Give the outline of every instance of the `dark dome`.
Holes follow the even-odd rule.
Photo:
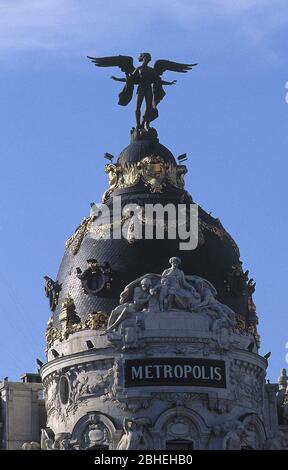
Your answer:
[[[117,163],[122,164],[131,164],[139,161],[146,156],[155,155],[159,156],[163,159],[165,163],[171,163],[177,165],[174,157],[170,150],[161,144],[159,143],[156,131],[154,129],[150,129],[149,132],[146,132],[141,135],[137,134],[136,131],[132,132],[131,137],[131,143],[121,152],[119,157]]]
[[[62,286],[57,307],[53,315],[54,325],[58,325],[62,302],[68,293],[73,297],[77,313],[83,322],[89,313],[103,311],[109,313],[119,302],[119,297],[121,292],[127,284],[146,273],[162,273],[168,266],[169,257],[178,256],[183,260],[181,267],[186,274],[198,275],[210,281],[215,287],[218,293],[218,300],[229,306],[238,314],[248,320],[249,315],[248,302],[249,292],[245,281],[241,292],[235,292],[227,287],[227,274],[231,273],[235,266],[241,266],[239,250],[233,239],[225,230],[219,220],[211,217],[199,206],[199,242],[197,248],[193,250],[180,250],[179,245],[180,239],[148,239],[134,240],[132,243],[125,239],[115,239],[111,236],[106,239],[95,236],[95,230],[93,218],[85,219],[70,240],[76,240],[76,250],[68,243],[59,271],[57,279]],[[175,192],[167,185],[163,191],[156,193],[146,188],[145,195],[138,186],[122,189],[124,198],[141,206],[147,202],[155,204],[159,203],[166,204],[190,203],[192,199],[186,191],[179,189]],[[84,292],[76,271],[86,271],[88,259],[95,259],[102,266],[109,264],[113,273],[111,286],[94,295]],[[155,139],[133,138],[131,144],[121,153],[118,162],[130,164],[154,153],[162,157],[167,162],[176,163],[172,153]],[[105,226],[110,226],[110,218]],[[113,196],[109,202],[113,202]]]
[[[225,284],[225,274],[231,271],[232,266],[239,263],[239,253],[237,245],[218,220],[210,216],[199,207],[199,215],[201,231],[198,247],[192,251],[180,251],[179,246],[179,239],[173,240],[137,240],[131,244],[125,239],[96,239],[91,232],[84,237],[78,252],[74,255],[70,248],[66,249],[57,278],[62,287],[57,308],[54,314],[54,325],[58,324],[61,305],[66,295],[70,293],[74,300],[77,313],[83,321],[88,314],[99,311],[110,312],[119,302],[119,297],[125,286],[142,275],[149,272],[160,273],[169,266],[168,259],[173,256],[179,256],[182,261],[181,268],[185,273],[198,275],[210,281],[215,287],[218,293],[218,300],[228,305],[237,313],[244,317],[248,317],[247,302],[247,291],[237,297],[227,292]],[[109,263],[113,271],[113,280],[111,289],[102,291],[97,295],[88,295],[84,293],[76,272],[79,267],[84,271],[87,266],[87,259],[95,258],[100,264]]]
[[[153,154],[162,157],[165,163],[169,163],[176,164],[175,158],[171,152],[166,147],[159,143],[148,140],[143,140],[139,141],[135,141],[126,147],[121,153],[118,159],[118,163],[122,164],[126,163],[131,164],[139,161],[146,156],[152,155]]]

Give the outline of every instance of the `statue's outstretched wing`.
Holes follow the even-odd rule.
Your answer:
[[[158,75],[162,75],[166,70],[171,71],[185,73],[186,73],[193,68],[192,67],[196,66],[198,64],[187,64],[179,63],[167,60],[166,60],[160,59],[162,60],[157,60],[154,65],[154,69],[155,71]]]
[[[117,55],[119,56],[112,56],[99,58],[87,56],[92,62],[95,66],[102,67],[119,67],[126,75],[126,79],[122,79],[119,81],[124,81],[125,85],[123,89],[119,94],[119,99],[118,104],[125,106],[131,101],[133,95],[133,91],[134,87],[132,75],[135,69],[133,62],[133,58],[130,56]]]
[[[121,71],[128,74],[132,74],[135,69],[134,65],[133,64],[133,58],[130,56],[119,55],[117,56],[112,56],[99,58],[87,56],[87,58],[91,60],[95,65],[95,66],[102,67],[118,67],[122,70]]]
[[[153,284],[156,284],[161,279],[161,275],[152,273],[148,273],[144,275],[133,281],[125,287],[124,291],[120,294],[120,304],[122,304],[133,300],[134,289],[139,286],[141,281],[145,278],[147,278],[151,280],[152,288]]]

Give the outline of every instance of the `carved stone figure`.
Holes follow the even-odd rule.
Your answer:
[[[49,305],[52,312],[54,312],[57,306],[60,292],[63,284],[59,284],[58,281],[53,281],[50,277],[46,276],[44,276],[45,284],[45,294],[46,296],[49,300]]]
[[[165,277],[161,277],[161,278],[158,284],[152,288],[150,290],[151,295],[155,297],[153,298],[156,300],[153,304],[153,309],[157,311],[161,311],[168,310],[169,285],[168,279]],[[150,300],[150,305],[152,308],[152,304]]]
[[[120,324],[126,318],[128,314],[137,312],[148,308],[149,300],[151,295],[149,291],[150,290],[151,282],[149,278],[143,278],[140,283],[140,287],[136,287],[134,291],[134,299],[133,303],[124,303],[119,305],[112,311],[108,321],[108,326],[104,334],[116,329]]]
[[[238,421],[236,421],[233,427],[226,434],[223,439],[223,441],[222,446],[223,450],[241,450],[242,446],[242,441],[246,434],[245,428],[244,428],[243,424]]]
[[[162,100],[165,95],[162,85],[174,85],[176,81],[169,82],[162,80],[161,75],[167,70],[175,72],[186,73],[198,64],[188,64],[178,63],[167,60],[157,60],[153,68],[148,65],[151,60],[151,55],[146,52],[140,54],[138,59],[141,64],[137,69],[133,64],[133,58],[129,56],[117,56],[98,58],[88,56],[96,66],[103,67],[119,67],[125,74],[124,78],[110,77],[114,80],[125,83],[125,86],[119,95],[119,100],[118,104],[125,106],[131,101],[134,89],[134,85],[137,85],[136,102],[136,121],[137,129],[145,128],[148,129],[151,121],[158,117],[157,105]],[[141,123],[141,107],[144,99],[146,103],[146,109]]]
[[[284,367],[283,369],[281,369],[280,375],[278,379],[278,383],[279,389],[277,393],[277,406],[278,418],[279,424],[284,424],[288,423],[288,379],[287,375],[286,370]]]
[[[114,396],[115,397],[117,393],[120,379],[120,361],[117,359],[116,358],[112,368],[113,372],[113,383],[111,387],[111,392],[113,397]]]
[[[88,377],[84,372],[79,374],[71,373],[70,382],[70,392],[68,401],[65,412],[67,416],[71,412],[76,411],[79,405],[79,401],[84,394],[88,392]]]
[[[145,427],[149,424],[149,420],[146,418],[140,418],[134,419],[124,418],[123,424],[123,428],[124,432],[117,446],[117,450],[137,450],[148,449],[149,447],[146,436]]]
[[[186,281],[185,276],[183,271],[178,268],[181,263],[181,259],[177,257],[172,257],[169,261],[171,267],[165,270],[162,274],[162,278],[166,279],[169,287],[167,299],[167,309],[171,309],[174,307],[178,308],[183,309],[193,310],[196,306],[200,304],[200,296],[194,287]]]
[[[227,320],[227,319],[224,317],[214,320],[212,329],[216,334],[219,346],[224,350],[229,350],[230,346],[230,340],[232,331],[233,331]]]
[[[250,278],[247,283],[248,291],[249,295],[253,296],[252,295],[255,291],[256,287],[256,283],[253,278]],[[249,271],[246,272],[249,273]]]
[[[218,293],[210,282],[197,276],[185,276],[183,271],[179,269],[180,258],[172,257],[170,260],[171,267],[165,270],[162,275],[149,273],[134,281],[127,285],[120,296],[120,305],[113,310],[110,315],[107,329],[103,334],[116,330],[121,323],[131,315],[141,311],[152,312],[174,310],[184,310],[197,313],[206,312],[213,320],[218,322],[210,328],[218,331],[221,325],[222,345],[224,349],[228,347],[228,337],[236,325],[236,317],[234,312],[227,306],[219,302],[215,297]],[[136,327],[132,325],[127,325],[127,335],[129,329]],[[129,336],[130,338],[132,333],[130,330]]]
[[[283,407],[283,422],[286,426],[288,423],[288,392],[287,392],[284,400]]]
[[[280,375],[278,379],[279,389],[280,390],[285,389],[285,391],[288,384],[288,378],[287,373],[285,368],[284,368],[282,369],[281,370]]]
[[[196,308],[197,311],[206,310],[214,320],[224,317],[226,321],[229,328],[235,328],[236,324],[236,316],[234,312],[227,306],[223,304],[216,299],[217,292],[215,288],[207,281],[201,278],[195,276],[195,287],[197,291],[200,296],[200,300],[199,304]],[[212,323],[211,329],[213,329],[213,325]]]
[[[53,450],[54,440],[54,433],[49,429],[41,429],[41,450]]]
[[[59,374],[58,374],[53,377],[53,380],[44,383],[45,391],[45,403],[47,414],[48,417],[54,413],[58,416],[61,412],[61,404],[59,392],[59,382],[60,378]],[[49,438],[52,436],[48,436]]]

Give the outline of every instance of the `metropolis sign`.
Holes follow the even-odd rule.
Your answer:
[[[146,386],[194,386],[211,387],[226,388],[226,378],[225,361],[217,360],[182,358],[155,358],[151,359],[126,360],[124,365],[125,375],[125,387]]]

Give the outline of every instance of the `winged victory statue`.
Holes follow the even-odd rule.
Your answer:
[[[119,98],[118,105],[125,106],[132,100],[134,89],[134,85],[137,85],[136,98],[136,123],[137,129],[149,129],[151,120],[152,121],[158,117],[158,111],[157,106],[166,94],[162,85],[173,85],[177,80],[169,81],[162,80],[161,76],[166,71],[186,73],[198,64],[189,64],[179,63],[168,60],[157,60],[154,64],[154,68],[148,65],[151,60],[151,55],[146,52],[140,54],[138,59],[141,64],[138,68],[134,66],[132,57],[121,55],[98,58],[87,56],[97,67],[118,67],[125,73],[125,77],[119,78],[112,76],[113,80],[125,83],[123,90],[119,94]],[[146,108],[141,121],[141,107],[145,99]]]

